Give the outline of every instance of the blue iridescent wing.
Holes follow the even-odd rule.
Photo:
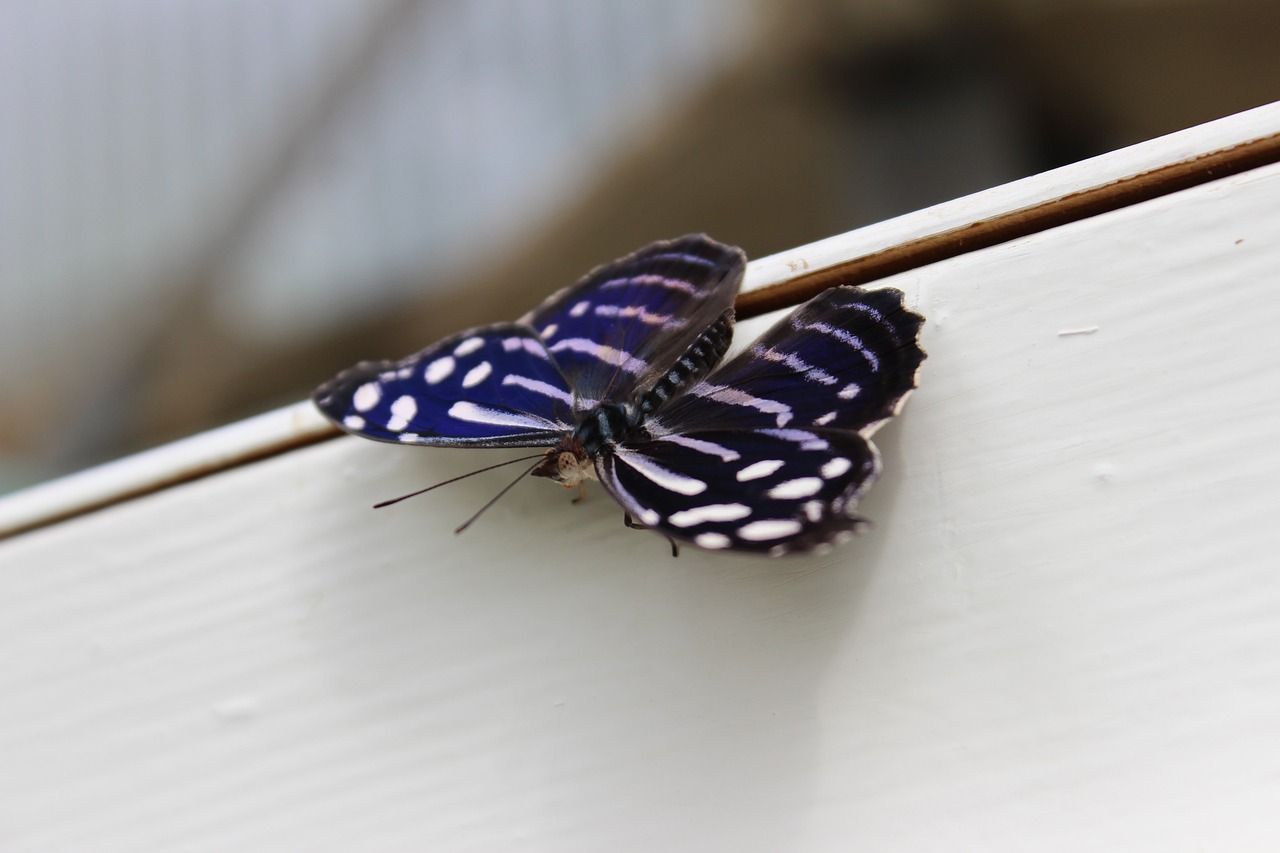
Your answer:
[[[856,503],[880,472],[879,456],[869,437],[884,420],[896,413],[912,388],[925,355],[917,343],[923,318],[903,308],[899,291],[837,288],[815,298],[764,334],[758,342],[659,411],[649,424],[650,439],[606,450],[596,462],[601,482],[635,519],[668,535],[710,549],[730,549],[778,554],[820,548],[849,536],[863,522],[855,515]]]
[[[731,310],[746,264],[744,252],[701,235],[691,235],[673,240],[654,243],[626,257],[594,269],[578,283],[555,294],[519,321],[538,332],[578,399],[577,408],[584,411],[601,402],[627,402],[638,392],[652,386],[709,327]]]
[[[551,445],[572,429],[572,391],[534,330],[518,323],[508,323],[479,328],[451,336],[401,361],[363,362],[318,388],[312,398],[325,417],[347,432],[380,441],[437,446],[528,447]]]

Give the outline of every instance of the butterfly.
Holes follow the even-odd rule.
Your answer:
[[[743,252],[700,234],[656,243],[594,270],[517,320],[462,331],[400,361],[361,362],[318,388],[312,398],[322,414],[347,433],[385,442],[445,447],[546,448],[529,473],[573,487],[595,478],[625,510],[627,525],[654,528],[672,539],[707,548],[779,554],[820,550],[847,539],[866,522],[855,513],[856,504],[880,472],[880,458],[871,436],[905,402],[925,355],[917,342],[924,318],[905,308],[901,291],[840,286],[820,293],[717,369],[731,342],[734,302],[747,263]]]

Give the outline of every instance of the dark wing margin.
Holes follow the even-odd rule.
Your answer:
[[[575,285],[557,292],[519,320],[540,334],[577,397],[577,410],[586,410],[602,402],[626,402],[655,383],[704,332],[731,310],[747,263],[743,252],[699,234],[654,243],[625,257],[594,269]]]
[[[445,339],[401,361],[362,362],[319,387],[312,396],[317,408],[334,424],[349,433],[376,440],[414,445],[502,447],[530,447],[551,445],[572,429],[572,393],[535,331],[521,324],[505,323],[466,331]]]

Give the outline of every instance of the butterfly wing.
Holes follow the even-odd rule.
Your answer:
[[[697,338],[731,308],[745,269],[745,256],[740,249],[719,243],[703,235],[691,235],[674,240],[655,243],[612,263],[597,268],[575,285],[556,293],[519,321],[537,331],[577,396],[576,407],[580,412],[603,402],[624,402],[651,385],[677,361]]]
[[[882,422],[894,414],[915,384],[916,373],[925,356],[916,341],[923,319],[903,307],[900,291],[837,288],[819,295],[763,335],[758,342],[662,409],[649,423],[650,440],[617,447],[601,454],[597,467],[600,479],[624,508],[642,523],[706,548],[782,553],[807,550],[842,539],[862,523],[853,513],[858,500],[880,472],[878,453],[868,438]]]
[[[882,422],[894,415],[915,383],[916,374],[925,357],[917,341],[924,318],[903,307],[901,291],[889,288],[871,291],[853,287],[836,287],[818,295],[764,333],[753,345],[667,405],[650,424],[652,434],[665,434],[731,425],[741,428],[835,428],[853,430],[869,437]]]
[[[349,433],[381,441],[436,446],[526,447],[551,445],[572,429],[572,391],[541,340],[531,328],[514,322],[478,328],[452,336],[400,361],[363,362],[315,390],[313,401],[328,419]]]
[[[852,512],[860,495],[879,473],[879,457],[873,445],[855,432],[787,429],[751,430],[726,429],[674,435],[601,454],[597,468],[602,483],[635,519],[666,534],[709,549],[731,549],[775,554],[807,550],[840,540],[862,523]]]
[[[399,362],[363,362],[320,387],[313,396],[321,412],[343,430],[369,438],[391,442],[440,446],[541,446],[553,444],[574,427],[578,414],[604,401],[624,401],[650,386],[709,326],[731,309],[745,266],[744,253],[699,234],[651,245],[615,262],[597,268],[577,284],[554,295],[517,322],[464,331]]]

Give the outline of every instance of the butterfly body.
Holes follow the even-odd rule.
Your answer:
[[[824,292],[768,332],[745,352],[717,368],[732,339],[732,303],[746,263],[741,251],[696,235],[655,244],[592,272],[576,285],[555,294],[516,323],[498,324],[457,334],[399,362],[364,362],[317,389],[314,400],[324,414],[348,432],[382,441],[419,445],[548,448],[531,473],[573,487],[597,478],[632,518],[665,534],[707,548],[782,553],[811,550],[842,540],[863,523],[853,511],[859,498],[879,472],[879,458],[869,436],[897,411],[911,389],[924,354],[916,342],[922,318],[904,308],[900,291],[837,288]]]
[[[534,476],[549,478],[569,488],[577,487],[588,479],[595,479],[595,459],[609,447],[620,442],[633,441],[640,428],[638,414],[634,409],[618,404],[601,404],[585,414],[581,422],[573,432],[564,436],[556,445],[547,451],[543,461],[530,472]]]
[[[589,479],[596,479],[595,466],[601,453],[609,452],[614,448],[652,439],[646,427],[647,418],[669,399],[700,379],[712,370],[728,349],[732,336],[733,317],[730,310],[708,328],[652,387],[644,391],[633,403],[602,403],[582,414],[575,430],[547,452],[546,459],[530,473],[534,476],[545,477],[572,488]]]

